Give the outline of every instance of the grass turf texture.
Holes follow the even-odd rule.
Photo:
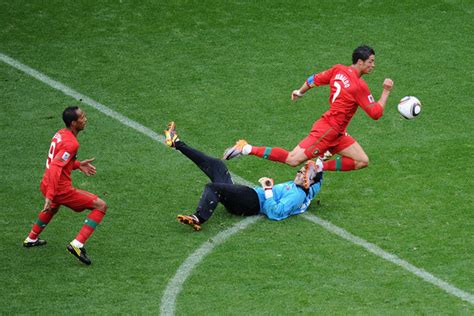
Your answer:
[[[360,111],[348,129],[370,155],[371,167],[360,172],[326,174],[321,207],[313,205],[309,211],[373,243],[467,292],[474,293],[472,166],[468,157],[473,155],[470,105],[473,57],[470,51],[473,4],[463,1],[378,1],[326,1],[315,3],[251,2],[184,1],[131,3],[125,2],[3,2],[0,14],[0,52],[5,53],[158,132],[172,119],[176,121],[181,138],[215,157],[238,138],[245,137],[252,143],[293,148],[306,134],[314,120],[327,109],[328,88],[318,89],[294,105],[288,96],[309,75],[338,63],[349,63],[352,49],[363,42],[374,46],[377,53],[376,71],[365,78],[376,98],[380,97],[382,79],[390,76],[396,83],[383,118],[375,123]],[[207,180],[186,158],[84,105],[90,123],[80,138],[79,159],[97,157],[98,174],[90,179],[75,173],[74,185],[101,195],[109,204],[108,214],[86,246],[94,265],[84,268],[66,253],[65,246],[76,234],[86,216],[63,209],[42,234],[49,244],[39,249],[22,249],[21,244],[44,201],[38,189],[51,136],[62,124],[59,115],[66,105],[77,104],[72,99],[0,62],[0,88],[1,163],[0,221],[3,227],[0,249],[2,289],[1,313],[157,313],[165,286],[181,263],[204,242],[240,220],[220,208],[199,234],[175,222],[175,214],[194,207]],[[404,313],[473,314],[474,307],[403,270],[339,238],[298,216],[283,222],[259,221],[214,250],[195,270],[177,299],[178,314]],[[261,176],[272,176],[278,182],[293,178],[296,169],[250,157],[228,162],[231,171],[254,183]],[[405,95],[417,95],[424,105],[422,115],[414,121],[401,120],[396,112],[396,102]]]

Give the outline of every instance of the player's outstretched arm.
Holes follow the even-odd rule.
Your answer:
[[[96,167],[91,164],[91,162],[95,160],[95,158],[90,158],[92,159],[88,159],[81,161],[78,169],[82,172],[87,176],[91,176],[96,174]]]

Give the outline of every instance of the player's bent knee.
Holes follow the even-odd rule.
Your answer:
[[[298,146],[294,150],[290,152],[285,162],[286,162],[286,164],[293,167],[297,167],[298,166],[302,163],[309,159],[304,152],[304,149],[303,149]]]
[[[55,209],[50,209],[48,212],[52,213],[54,215],[58,212],[59,208],[53,208]]]
[[[103,212],[104,213],[106,213],[107,209],[107,205],[106,202],[99,198],[95,201],[94,200],[94,205],[95,209],[97,209]]]
[[[204,190],[207,191],[215,191],[215,184],[212,182],[208,183],[205,186]]]

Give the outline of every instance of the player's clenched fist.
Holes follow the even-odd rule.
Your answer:
[[[291,100],[295,101],[296,100],[299,98],[303,97],[303,92],[302,94],[299,90],[295,90],[292,92],[291,99]]]
[[[383,83],[383,89],[386,90],[390,91],[393,87],[393,83],[394,84],[392,79],[386,78]]]

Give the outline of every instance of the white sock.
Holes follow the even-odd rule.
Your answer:
[[[78,248],[82,248],[84,246],[83,243],[79,242],[78,240],[74,239],[71,243],[71,245]]]
[[[317,158],[316,160],[317,172],[322,172],[324,168],[323,165],[323,163],[320,158]]]
[[[252,150],[252,146],[250,144],[246,144],[242,149],[242,154],[244,155],[248,155],[251,151]]]
[[[26,239],[27,242],[34,242],[38,240],[38,238],[34,239],[32,239],[28,236]]]

